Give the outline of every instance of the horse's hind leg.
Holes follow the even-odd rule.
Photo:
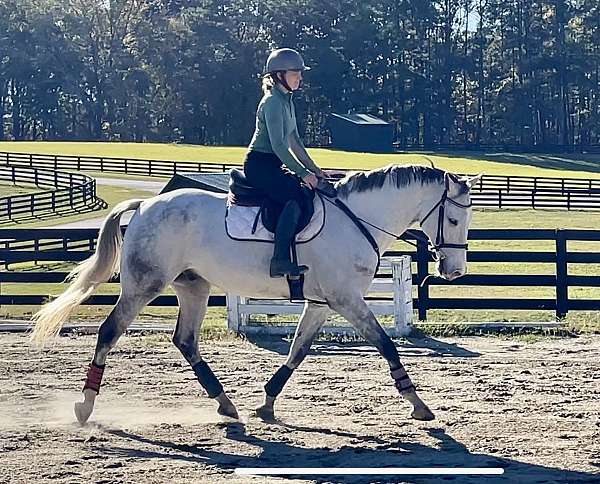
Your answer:
[[[299,366],[306,356],[314,339],[331,311],[327,306],[308,303],[305,307],[297,327],[286,362],[276,372],[265,386],[265,403],[256,410],[256,414],[264,420],[269,421],[274,420],[274,402],[295,369]]]
[[[151,294],[137,295],[129,295],[122,293],[117,303],[107,318],[102,324],[99,329],[94,357],[89,367],[86,382],[84,386],[84,402],[77,402],[74,409],[77,419],[81,424],[85,424],[93,410],[96,396],[98,395],[103,374],[107,355],[127,328],[144,306],[160,293],[160,289]]]
[[[173,338],[174,343],[191,366],[201,385],[205,390],[210,398],[216,399],[219,404],[217,412],[222,415],[237,419],[238,415],[236,408],[225,393],[221,384],[206,362],[201,358],[198,347],[199,331],[207,309],[210,289],[210,285],[205,279],[190,271],[185,271],[172,284],[177,296],[180,307],[177,324]]]

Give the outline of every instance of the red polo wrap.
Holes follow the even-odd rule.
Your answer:
[[[91,362],[88,369],[86,381],[83,389],[91,389],[98,393],[100,388],[105,366],[98,366]]]
[[[399,368],[391,371],[391,375],[395,382],[395,385],[397,389],[401,394],[414,391],[415,387],[410,378],[403,367]]]

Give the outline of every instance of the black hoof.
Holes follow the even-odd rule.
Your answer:
[[[263,406],[258,408],[257,408],[255,412],[255,415],[265,422],[269,423],[273,423],[276,422],[274,411],[272,408]]]
[[[239,420],[239,415],[237,411],[234,407],[225,408],[224,406],[220,405],[217,410],[217,413],[222,416],[230,418],[237,420]]]

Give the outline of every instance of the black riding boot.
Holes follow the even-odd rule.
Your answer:
[[[302,265],[298,266],[292,262],[290,254],[291,244],[295,235],[296,228],[301,214],[299,204],[294,200],[290,200],[285,205],[278,220],[275,233],[274,254],[270,264],[270,277],[282,277],[288,275],[296,277],[302,274],[308,270],[308,266]]]

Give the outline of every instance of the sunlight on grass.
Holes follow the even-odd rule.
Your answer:
[[[308,150],[318,164],[327,168],[371,169],[381,167],[390,163],[429,164],[430,158],[440,168],[453,172],[474,174],[480,172],[489,174],[535,176],[591,178],[600,178],[600,155],[583,155],[565,156],[530,154],[487,153],[456,152],[452,153],[397,153],[383,154],[359,153],[312,148]],[[0,142],[0,151],[27,153],[114,157],[174,161],[212,162],[242,164],[247,147],[210,146],[178,144],[99,142]]]

